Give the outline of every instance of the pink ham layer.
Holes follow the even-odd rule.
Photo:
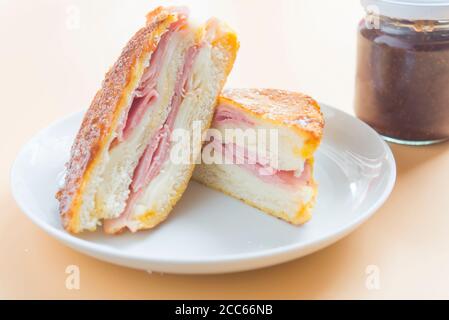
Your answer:
[[[135,192],[147,185],[154,177],[158,175],[163,164],[169,158],[170,136],[173,130],[175,121],[177,115],[185,93],[188,79],[194,62],[199,50],[199,46],[194,46],[189,48],[186,54],[183,69],[176,83],[174,95],[172,98],[170,110],[167,120],[161,129],[153,136],[138,165],[135,171],[131,188]]]
[[[218,140],[213,140],[211,143],[214,150],[222,154],[226,160],[226,163],[231,163],[245,169],[266,183],[271,183],[283,185],[291,187],[297,187],[311,185],[312,181],[312,166],[310,161],[306,160],[303,171],[300,175],[296,175],[296,171],[286,170],[279,170],[274,168],[269,165],[269,159],[261,158],[247,149],[233,144],[225,144]]]
[[[127,112],[124,120],[117,130],[117,139],[116,143],[122,142],[128,138],[139,124],[147,110],[155,103],[159,96],[157,89],[157,83],[164,61],[166,57],[170,40],[175,33],[187,23],[186,17],[184,17],[171,25],[168,30],[161,38],[155,51],[151,57],[149,66],[142,77],[139,87],[135,90],[133,100]]]
[[[163,126],[153,135],[140,160],[134,172],[130,189],[130,194],[125,209],[118,218],[105,220],[104,225],[105,232],[117,232],[126,227],[127,227],[133,232],[137,231],[138,224],[132,222],[131,217],[132,210],[144,187],[148,185],[160,172],[163,165],[167,160],[169,156],[170,146],[170,135],[174,128],[175,121],[187,89],[187,85],[194,62],[200,49],[200,46],[193,46],[187,50],[183,67],[178,76],[175,86],[174,94],[171,101],[170,110],[167,118]],[[159,55],[159,47],[163,53],[166,43],[161,43],[157,50],[155,63],[159,65],[153,65],[153,61],[143,77],[142,84],[137,91],[136,98],[137,110],[132,113],[130,112],[123,131],[123,138],[129,136],[128,132],[137,126],[142,116],[154,101],[154,97],[158,96],[157,91],[155,94],[155,85],[158,73],[155,69],[160,69],[164,56],[163,54]],[[176,25],[174,30],[178,29],[180,25]]]
[[[216,110],[213,121],[213,126],[224,125],[228,124],[235,125],[240,125],[245,124],[248,126],[253,126],[254,122],[249,119],[243,114],[232,107],[224,105],[219,105]]]
[[[261,157],[247,149],[233,144],[225,144],[221,141],[214,139],[211,143],[215,149],[223,155],[227,161],[245,169],[257,176],[263,181],[267,183],[272,183],[281,184],[289,186],[298,186],[311,185],[312,181],[312,166],[310,162],[306,160],[303,171],[299,176],[295,174],[295,171],[278,170],[273,168],[269,165],[269,159]],[[225,105],[221,105],[217,107],[213,122],[213,127],[218,127],[228,124],[238,127],[251,126],[255,124],[237,109]]]

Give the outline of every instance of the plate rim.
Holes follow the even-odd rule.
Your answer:
[[[133,253],[107,246],[83,239],[69,233],[63,229],[59,229],[47,223],[43,219],[39,219],[23,201],[19,201],[16,179],[18,161],[29,145],[36,141],[50,129],[78,115],[82,114],[83,110],[71,113],[53,122],[33,135],[21,148],[17,154],[10,171],[10,187],[13,198],[20,209],[32,222],[48,234],[73,249],[101,260],[106,256],[110,258],[121,260],[125,259],[150,264],[167,264],[181,266],[207,265],[224,264],[254,261],[271,258],[279,256],[290,256],[293,260],[317,251],[328,245],[332,244],[349,234],[362,224],[372,217],[387,200],[391,194],[395,185],[397,177],[396,161],[390,147],[372,127],[350,114],[321,102],[320,106],[341,114],[346,117],[350,117],[354,121],[359,122],[370,134],[374,134],[386,153],[385,160],[391,171],[391,174],[382,193],[372,205],[360,215],[349,223],[325,234],[318,239],[312,239],[298,244],[296,243],[250,253],[229,254],[209,257],[176,258],[170,257],[158,257]],[[301,252],[312,247],[316,248],[302,255]],[[234,268],[241,270],[245,268]]]

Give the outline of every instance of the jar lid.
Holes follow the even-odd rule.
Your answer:
[[[380,15],[398,19],[413,20],[449,20],[449,0],[361,0],[361,3],[367,12],[372,12]]]

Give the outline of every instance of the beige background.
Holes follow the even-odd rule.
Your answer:
[[[106,70],[113,62],[128,39],[144,21],[144,14],[156,5],[156,1],[62,1],[58,0],[20,1],[0,1],[0,80],[1,96],[0,155],[0,298],[300,298],[449,298],[449,155],[448,144],[424,148],[392,146],[398,165],[398,182],[391,197],[373,218],[348,237],[323,251],[293,262],[263,270],[220,276],[183,276],[152,274],[119,267],[89,258],[63,246],[32,224],[13,202],[9,186],[9,169],[20,147],[36,132],[62,116],[88,106]],[[356,26],[363,13],[357,0],[292,0],[288,1],[254,0],[189,1],[192,10],[198,17],[217,16],[225,20],[237,30],[241,41],[241,51],[228,86],[258,86],[284,88],[304,91],[325,102],[352,114]],[[67,265],[79,265],[81,273],[81,289],[70,291],[65,286]],[[372,264],[380,269],[380,290],[369,290],[366,286],[366,270]]]

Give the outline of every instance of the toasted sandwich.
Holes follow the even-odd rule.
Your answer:
[[[225,193],[278,218],[296,225],[302,224],[308,221],[317,195],[317,185],[313,177],[314,153],[318,147],[322,138],[324,123],[323,116],[316,101],[304,94],[270,89],[234,89],[224,91],[218,102],[211,129],[203,149],[202,164],[197,166],[194,173],[194,179],[210,187]],[[244,135],[248,138],[251,131],[255,132],[256,142],[238,138]],[[266,142],[261,144],[261,138]],[[204,161],[210,158],[214,161]]]
[[[93,231],[102,224],[106,233],[114,234],[128,229],[133,232],[154,227],[165,219],[185,190],[194,168],[194,161],[187,163],[173,163],[170,159],[170,153],[173,146],[170,136],[175,129],[183,129],[187,132],[192,132],[192,123],[200,121],[202,132],[210,126],[217,99],[233,65],[239,45],[235,33],[218,20],[212,19],[199,28],[189,22],[187,10],[180,8],[167,8],[159,7],[147,15],[146,25],[135,34],[123,50],[118,60],[106,75],[102,85],[85,116],[72,148],[64,185],[57,194],[60,205],[60,214],[65,228],[72,233],[79,233],[86,230]],[[194,159],[198,154],[191,154]]]

